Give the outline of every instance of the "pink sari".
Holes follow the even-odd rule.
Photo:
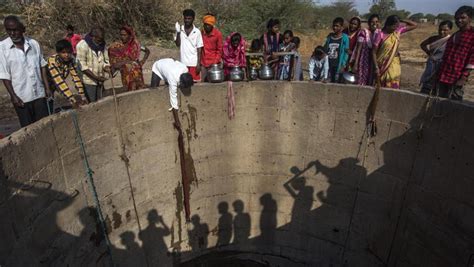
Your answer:
[[[236,48],[232,47],[231,38],[237,33],[233,31],[226,39],[224,45],[223,54],[224,70],[224,74],[227,75],[230,73],[230,68],[237,66],[242,67],[246,67],[245,41],[242,35],[240,42]]]

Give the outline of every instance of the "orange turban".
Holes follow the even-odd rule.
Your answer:
[[[208,24],[212,26],[214,26],[216,23],[216,18],[212,15],[207,15],[203,17],[203,23]]]

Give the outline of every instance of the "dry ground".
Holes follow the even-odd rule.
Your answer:
[[[437,27],[429,24],[421,24],[419,28],[406,34],[402,38],[400,49],[402,60],[402,76],[401,87],[407,90],[418,91],[419,79],[424,68],[425,56],[419,45],[423,40],[437,32]],[[7,135],[19,128],[15,113],[10,102],[8,94],[2,84],[0,84],[0,135]],[[303,68],[307,70],[307,63],[314,47],[324,42],[326,36],[330,30],[323,30],[314,35],[295,34],[301,37],[301,44],[300,51],[303,56]],[[153,45],[149,46],[151,53],[149,60],[144,67],[145,82],[148,83],[150,81],[152,64],[158,59],[168,57],[179,58],[178,49],[171,49],[161,48]],[[474,100],[474,83],[471,79],[466,89],[466,100]],[[124,91],[121,87],[120,78],[116,77],[114,81],[118,91]],[[105,88],[111,88],[110,82],[107,82]],[[107,90],[109,94],[111,90]]]

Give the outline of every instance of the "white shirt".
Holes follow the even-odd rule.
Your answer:
[[[198,51],[197,53],[198,48],[202,48],[204,46],[201,31],[193,25],[193,28],[189,36],[185,33],[184,25],[181,26],[180,41],[180,61],[189,67],[196,67],[198,62]]]
[[[41,49],[37,41],[26,37],[25,36],[24,51],[16,47],[9,36],[8,38],[0,42],[0,79],[5,80],[10,80],[15,94],[24,102],[30,102],[46,96],[41,74],[41,67],[45,67],[47,64],[43,57]]]
[[[170,102],[171,108],[178,109],[177,89],[181,74],[188,72],[187,66],[180,62],[170,58],[166,58],[157,61],[153,64],[152,69],[153,73],[159,76],[161,80],[163,80],[167,82],[169,86]]]
[[[328,57],[326,54],[323,59],[319,60],[315,57],[311,57],[309,63],[309,68],[310,80],[315,80],[319,81],[323,80],[327,80],[328,78],[329,66]]]

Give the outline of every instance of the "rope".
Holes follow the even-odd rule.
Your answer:
[[[123,135],[120,123],[120,119],[118,109],[118,105],[115,88],[114,84],[113,75],[111,78],[111,84],[113,93],[116,122],[119,134],[120,150],[120,157],[125,164],[131,196],[138,227],[141,233],[142,229],[139,217],[134,194],[129,167],[129,160],[127,156],[126,157],[125,145],[123,141]]]
[[[93,176],[93,171],[90,167],[84,143],[78,122],[77,114],[75,110],[73,110],[72,113],[73,122],[76,133],[77,140],[80,146],[81,151],[83,158],[84,167],[86,172],[89,185],[91,191],[93,195],[93,197],[97,211],[100,226],[101,226],[104,236],[107,247],[107,252],[109,253],[111,266],[115,266],[113,261],[111,247],[111,243],[109,239],[104,217],[102,211],[100,203],[94,181]]]

